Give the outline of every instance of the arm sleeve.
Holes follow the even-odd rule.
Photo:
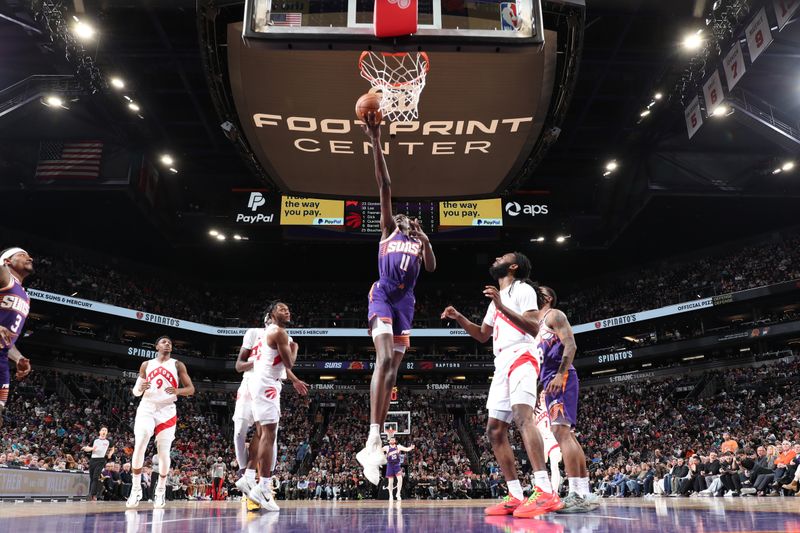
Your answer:
[[[141,384],[145,381],[139,376],[138,376],[132,390],[134,396],[138,397],[142,395],[144,391],[141,390]]]
[[[495,320],[496,309],[495,308],[494,302],[491,302],[488,307],[487,311],[483,320],[483,324],[484,323],[492,327],[494,326]]]
[[[533,287],[528,284],[523,282],[518,282],[513,290],[513,293],[517,302],[520,314],[533,310],[538,310],[538,303],[536,293]]]

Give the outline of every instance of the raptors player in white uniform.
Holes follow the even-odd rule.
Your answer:
[[[265,328],[249,328],[245,333],[240,351],[235,366],[236,371],[243,373],[241,384],[237,392],[235,410],[233,415],[234,429],[234,446],[239,469],[236,485],[246,497],[252,500],[250,496],[250,490],[256,486],[257,455],[261,434],[261,425],[257,423],[249,448],[245,445],[248,431],[255,423],[252,410],[252,398],[249,386],[250,380],[254,373],[253,368],[256,360],[260,354],[265,340],[266,328],[270,323],[269,314],[265,314],[264,319]],[[308,395],[308,384],[296,377],[291,370],[286,370],[286,376],[292,383],[296,391],[302,396]],[[277,452],[273,456],[272,469],[274,470],[277,460]],[[273,447],[277,448],[277,426]]]
[[[291,370],[297,355],[298,346],[289,336],[285,329],[291,319],[291,314],[287,304],[275,301],[268,309],[267,316],[270,322],[265,331],[258,355],[254,359],[253,374],[249,379],[248,385],[251,396],[251,406],[253,418],[261,427],[261,436],[259,440],[258,463],[260,477],[259,484],[252,488],[249,493],[251,499],[260,505],[263,510],[276,511],[280,509],[271,494],[271,478],[276,453],[275,444],[277,428],[280,417],[280,396],[282,388],[282,380],[287,378],[287,370]]]
[[[492,300],[480,327],[449,305],[442,313],[442,319],[453,319],[479,342],[486,342],[492,337],[495,369],[487,400],[488,416],[487,433],[495,456],[507,482],[509,494],[503,501],[484,510],[488,515],[503,515],[512,514],[516,517],[529,518],[560,509],[561,503],[557,495],[553,493],[544,458],[542,438],[535,424],[534,410],[538,402],[537,383],[541,363],[533,341],[538,330],[537,295],[529,280],[532,264],[524,254],[515,251],[496,258],[489,272],[500,287],[486,286],[483,294]],[[534,492],[525,502],[515,465],[513,452],[508,439],[508,429],[512,420],[516,423],[534,470]]]
[[[551,427],[551,423],[545,400],[545,393],[541,390],[539,398],[539,402],[535,410],[536,423],[542,437],[544,454],[550,465],[551,479],[551,484],[555,493],[558,493],[562,478],[559,467],[562,457],[560,446],[553,433]]]
[[[151,437],[155,437],[159,462],[159,478],[153,499],[155,508],[163,508],[165,504],[166,480],[170,467],[170,448],[175,436],[177,418],[175,402],[178,396],[191,396],[196,391],[183,363],[171,358],[172,342],[168,336],[162,336],[156,342],[157,358],[142,363],[137,380],[133,388],[133,395],[142,397],[137,409],[134,426],[135,445],[132,460],[133,477],[131,494],[126,503],[128,508],[137,507],[142,497],[141,476],[146,450]]]

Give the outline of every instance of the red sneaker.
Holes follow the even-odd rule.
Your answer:
[[[513,512],[514,518],[531,518],[559,510],[564,506],[558,495],[554,493],[548,493],[544,492],[538,487],[534,487],[533,492],[526,502],[518,507]]]
[[[523,503],[523,501],[508,495],[501,499],[501,502],[485,509],[485,514],[490,516],[507,515],[514,514],[516,509],[520,507]]]

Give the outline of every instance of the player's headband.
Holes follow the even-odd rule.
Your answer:
[[[9,259],[13,256],[18,253],[23,252],[28,253],[24,249],[17,247],[13,247],[4,252],[0,257],[0,264],[2,264],[5,260]]]

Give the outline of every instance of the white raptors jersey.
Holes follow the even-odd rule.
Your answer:
[[[252,350],[246,362],[254,362],[261,351],[266,329],[264,328],[252,328],[247,330],[244,336],[242,344],[242,348]],[[237,399],[246,397],[248,394],[248,382],[253,373],[253,369],[243,372],[242,380],[237,395]]]
[[[249,380],[249,387],[254,397],[258,395],[256,391],[272,381],[286,379],[287,376],[285,367],[276,348],[271,348],[268,344],[267,340],[269,335],[279,328],[273,324],[263,330],[261,337],[261,343],[258,356],[254,358],[254,364],[253,373]],[[289,337],[289,343],[293,339]]]
[[[150,382],[150,388],[145,391],[141,400],[156,404],[163,404],[172,403],[177,400],[177,395],[165,393],[165,389],[169,387],[173,387],[177,389],[179,385],[177,366],[177,361],[171,358],[162,363],[156,358],[148,360],[145,372],[146,376],[146,381]]]
[[[534,337],[526,333],[502,313],[496,310],[495,303],[491,301],[483,322],[493,327],[493,352],[495,356],[495,367],[500,368],[500,359],[504,350],[521,343],[530,343],[534,342]],[[525,312],[538,309],[536,293],[532,286],[526,283],[515,281],[508,287],[500,291],[500,297],[503,305],[521,315]]]

